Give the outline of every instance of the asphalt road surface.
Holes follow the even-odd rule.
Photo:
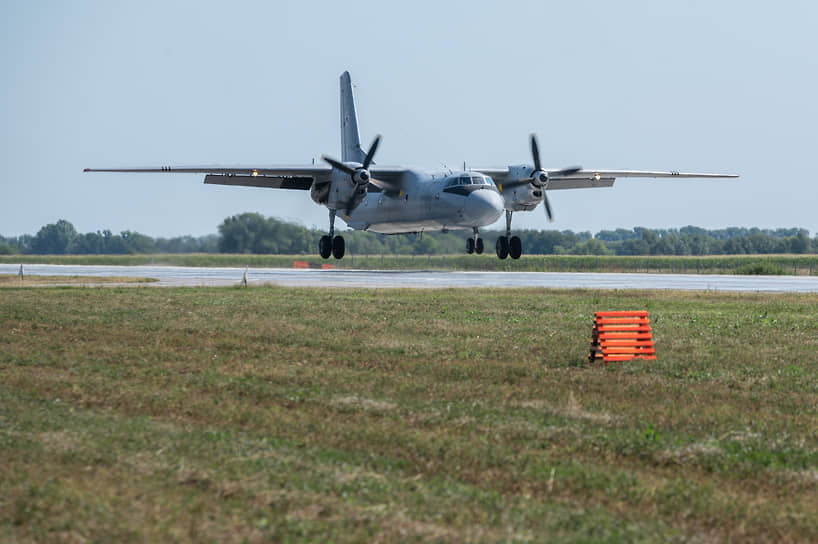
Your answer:
[[[420,271],[376,271],[252,268],[247,271],[248,283],[252,285],[268,284],[286,286],[319,287],[418,288],[503,288],[526,287],[612,289],[646,289],[766,292],[818,292],[818,276],[755,276],[672,274],[518,272]],[[165,286],[221,286],[238,285],[242,280],[245,268],[208,268],[161,266],[96,266],[62,265],[23,265],[25,275],[110,276],[148,277],[160,280],[155,283],[138,285]],[[0,274],[18,274],[19,265],[0,264]]]

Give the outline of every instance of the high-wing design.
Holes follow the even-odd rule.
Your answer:
[[[366,151],[361,147],[353,89],[348,71],[340,77],[341,161],[325,155],[321,157],[326,164],[267,166],[175,166],[120,168],[86,168],[87,172],[204,174],[204,183],[212,184],[309,191],[313,201],[328,208],[330,221],[329,234],[320,239],[319,252],[323,258],[343,258],[345,251],[344,237],[335,235],[334,223],[337,213],[351,228],[389,234],[467,228],[472,228],[472,236],[467,239],[467,253],[482,253],[485,247],[477,229],[495,222],[505,209],[507,234],[498,238],[496,248],[498,258],[519,258],[522,253],[520,239],[510,234],[512,212],[533,210],[541,201],[549,221],[553,214],[545,191],[565,189],[609,187],[620,177],[681,178],[724,178],[738,175],[684,173],[668,171],[608,170],[587,170],[578,166],[558,169],[546,169],[541,166],[538,142],[532,133],[530,141],[533,164],[462,171],[427,171],[413,168],[377,166],[374,159],[382,137],[377,136]]]
[[[519,165],[502,168],[478,168],[473,170],[493,177],[504,199],[506,226],[506,234],[497,238],[496,251],[499,258],[504,259],[509,256],[516,260],[522,253],[522,245],[519,237],[511,235],[511,222],[514,211],[531,211],[542,202],[545,213],[550,222],[554,219],[546,191],[568,189],[611,187],[617,178],[738,178],[737,174],[692,173],[671,171],[584,169],[579,166],[556,169],[546,169],[541,166],[539,148],[535,134],[531,134],[530,141],[533,165]]]

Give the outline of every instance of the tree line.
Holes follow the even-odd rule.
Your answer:
[[[218,233],[200,237],[186,236],[167,238],[154,238],[137,232],[125,231],[115,234],[108,230],[79,234],[73,225],[65,219],[43,226],[36,234],[13,237],[0,237],[0,254],[117,254],[196,253],[299,254],[311,254],[317,250],[319,238],[326,232],[254,213],[243,213],[226,218],[218,227]],[[818,236],[811,239],[807,230],[798,228],[765,229],[733,227],[715,230],[689,226],[677,229],[650,229],[644,228],[604,230],[597,233],[548,230],[517,230],[513,233],[520,237],[527,254],[624,255],[724,255],[747,254],[795,254],[818,253]],[[393,254],[418,255],[464,253],[466,231],[425,233],[417,235],[382,235],[359,231],[343,231],[348,251],[361,255]],[[485,231],[481,235],[491,247],[502,231]]]

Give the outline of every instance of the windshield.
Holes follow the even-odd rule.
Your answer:
[[[458,177],[452,178],[448,181],[447,186],[468,185],[493,185],[490,177],[477,174],[473,174],[469,175],[461,175]]]

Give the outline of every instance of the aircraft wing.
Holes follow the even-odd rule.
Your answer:
[[[322,165],[296,166],[265,166],[255,167],[237,166],[233,167],[213,166],[174,166],[106,169],[86,168],[84,172],[158,173],[206,174],[204,183],[227,185],[305,190],[309,190],[314,183],[319,184],[328,183],[330,179],[331,167]]]
[[[232,167],[216,166],[173,166],[122,168],[85,168],[84,172],[154,173],[205,174],[204,184],[211,184],[304,190],[310,190],[313,184],[320,185],[329,183],[332,169],[329,165],[314,165],[306,166],[294,165],[292,166],[262,166],[256,167],[236,166]],[[370,171],[375,180],[381,180],[396,187],[406,169],[398,167],[372,167]],[[376,186],[370,185],[375,190],[379,190]]]
[[[548,190],[606,187],[612,186],[616,178],[738,178],[738,174],[699,173],[668,171],[622,170],[598,170],[583,169],[569,174],[560,174],[556,172],[549,175]],[[508,181],[516,184],[519,178],[513,180],[510,168],[476,169],[475,170],[492,177],[499,186]]]

